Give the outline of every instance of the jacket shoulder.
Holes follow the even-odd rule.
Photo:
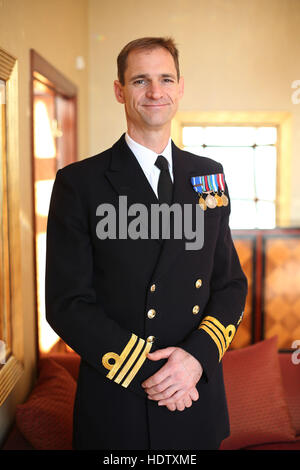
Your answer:
[[[188,158],[192,166],[196,168],[199,168],[202,172],[204,168],[208,174],[218,173],[223,172],[223,167],[221,163],[211,158],[197,155],[187,151],[182,150],[184,157]]]
[[[92,176],[96,176],[105,171],[108,167],[110,162],[111,156],[111,148],[110,148],[100,153],[71,163],[60,169],[58,173],[65,178],[75,180],[79,178],[82,179],[89,178]]]

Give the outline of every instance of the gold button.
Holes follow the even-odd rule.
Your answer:
[[[150,309],[147,313],[148,318],[151,319],[155,317],[156,313],[157,312],[153,309]]]
[[[147,339],[148,344],[149,343],[153,343],[155,341],[155,337],[153,336],[148,336]]]
[[[197,279],[195,283],[196,288],[200,288],[202,285],[202,280],[201,279]]]
[[[198,314],[200,309],[199,305],[195,305],[193,308],[192,312],[194,313],[192,314]]]
[[[153,292],[156,290],[156,286],[154,283],[152,286],[151,284],[150,291]]]

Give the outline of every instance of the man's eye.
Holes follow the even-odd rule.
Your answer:
[[[136,85],[142,85],[146,83],[144,79],[138,79],[134,81],[133,84]]]
[[[172,83],[175,81],[173,79],[169,78],[164,78],[164,82],[168,83]]]

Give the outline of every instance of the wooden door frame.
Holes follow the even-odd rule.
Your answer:
[[[10,316],[11,342],[8,346],[9,356],[5,358],[4,364],[0,364],[0,408],[9,395],[24,372],[24,341],[23,320],[22,289],[21,256],[20,200],[19,169],[19,136],[18,125],[19,121],[18,82],[18,60],[0,47],[0,79],[5,82],[6,92],[5,117],[5,145],[2,157],[6,159],[6,188],[2,188],[6,193],[7,217],[6,221],[8,234],[8,240],[6,253],[7,265],[9,273],[8,286],[8,290]]]
[[[74,106],[74,119],[75,123],[74,144],[74,160],[78,160],[78,151],[77,136],[78,132],[77,105],[77,87],[58,70],[38,53],[34,49],[30,49],[30,129],[32,174],[32,204],[33,210],[32,215],[33,237],[34,269],[35,282],[34,283],[35,307],[35,316],[37,328],[36,333],[36,351],[38,359],[40,355],[39,347],[38,320],[38,303],[37,280],[37,267],[36,244],[35,236],[36,234],[35,207],[35,193],[34,188],[35,176],[34,153],[34,80],[36,79],[67,99],[72,101]]]

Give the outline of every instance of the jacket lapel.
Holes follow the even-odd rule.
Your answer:
[[[158,204],[158,200],[137,160],[127,145],[123,135],[112,148],[112,155],[110,167],[106,170],[106,176],[118,195],[127,196],[127,201],[128,207],[133,204],[138,203],[144,204],[150,213],[151,204]],[[192,175],[199,174],[199,169],[194,168],[190,163],[189,157],[172,143],[172,154],[174,179],[173,202],[181,205],[183,214],[184,204],[188,204],[195,205],[198,201],[198,197],[191,185],[190,178]],[[183,230],[181,239],[176,239],[172,238],[163,240],[163,244],[160,240],[152,240],[154,242],[162,244],[160,253],[153,275],[153,279],[157,280],[164,276],[174,263],[185,248],[185,243],[189,241],[185,238]]]
[[[141,203],[148,207],[152,204],[159,202],[154,192],[137,160],[126,143],[124,133],[112,148],[112,155],[110,167],[106,172],[106,176],[115,190],[120,195],[128,196],[128,206],[135,203]]]
[[[136,158],[128,146],[125,139],[125,134],[120,138],[112,148],[112,154],[110,166],[106,171],[105,175],[118,195],[127,197],[127,210],[135,204],[142,204],[147,210],[147,216],[148,222],[147,227],[141,227],[141,230],[148,233],[148,238],[150,238],[150,226],[151,220],[149,215],[151,212],[151,204],[158,204],[158,200],[149,182]],[[157,246],[161,245],[161,240],[153,239],[151,242]],[[130,218],[128,216],[127,223]]]

